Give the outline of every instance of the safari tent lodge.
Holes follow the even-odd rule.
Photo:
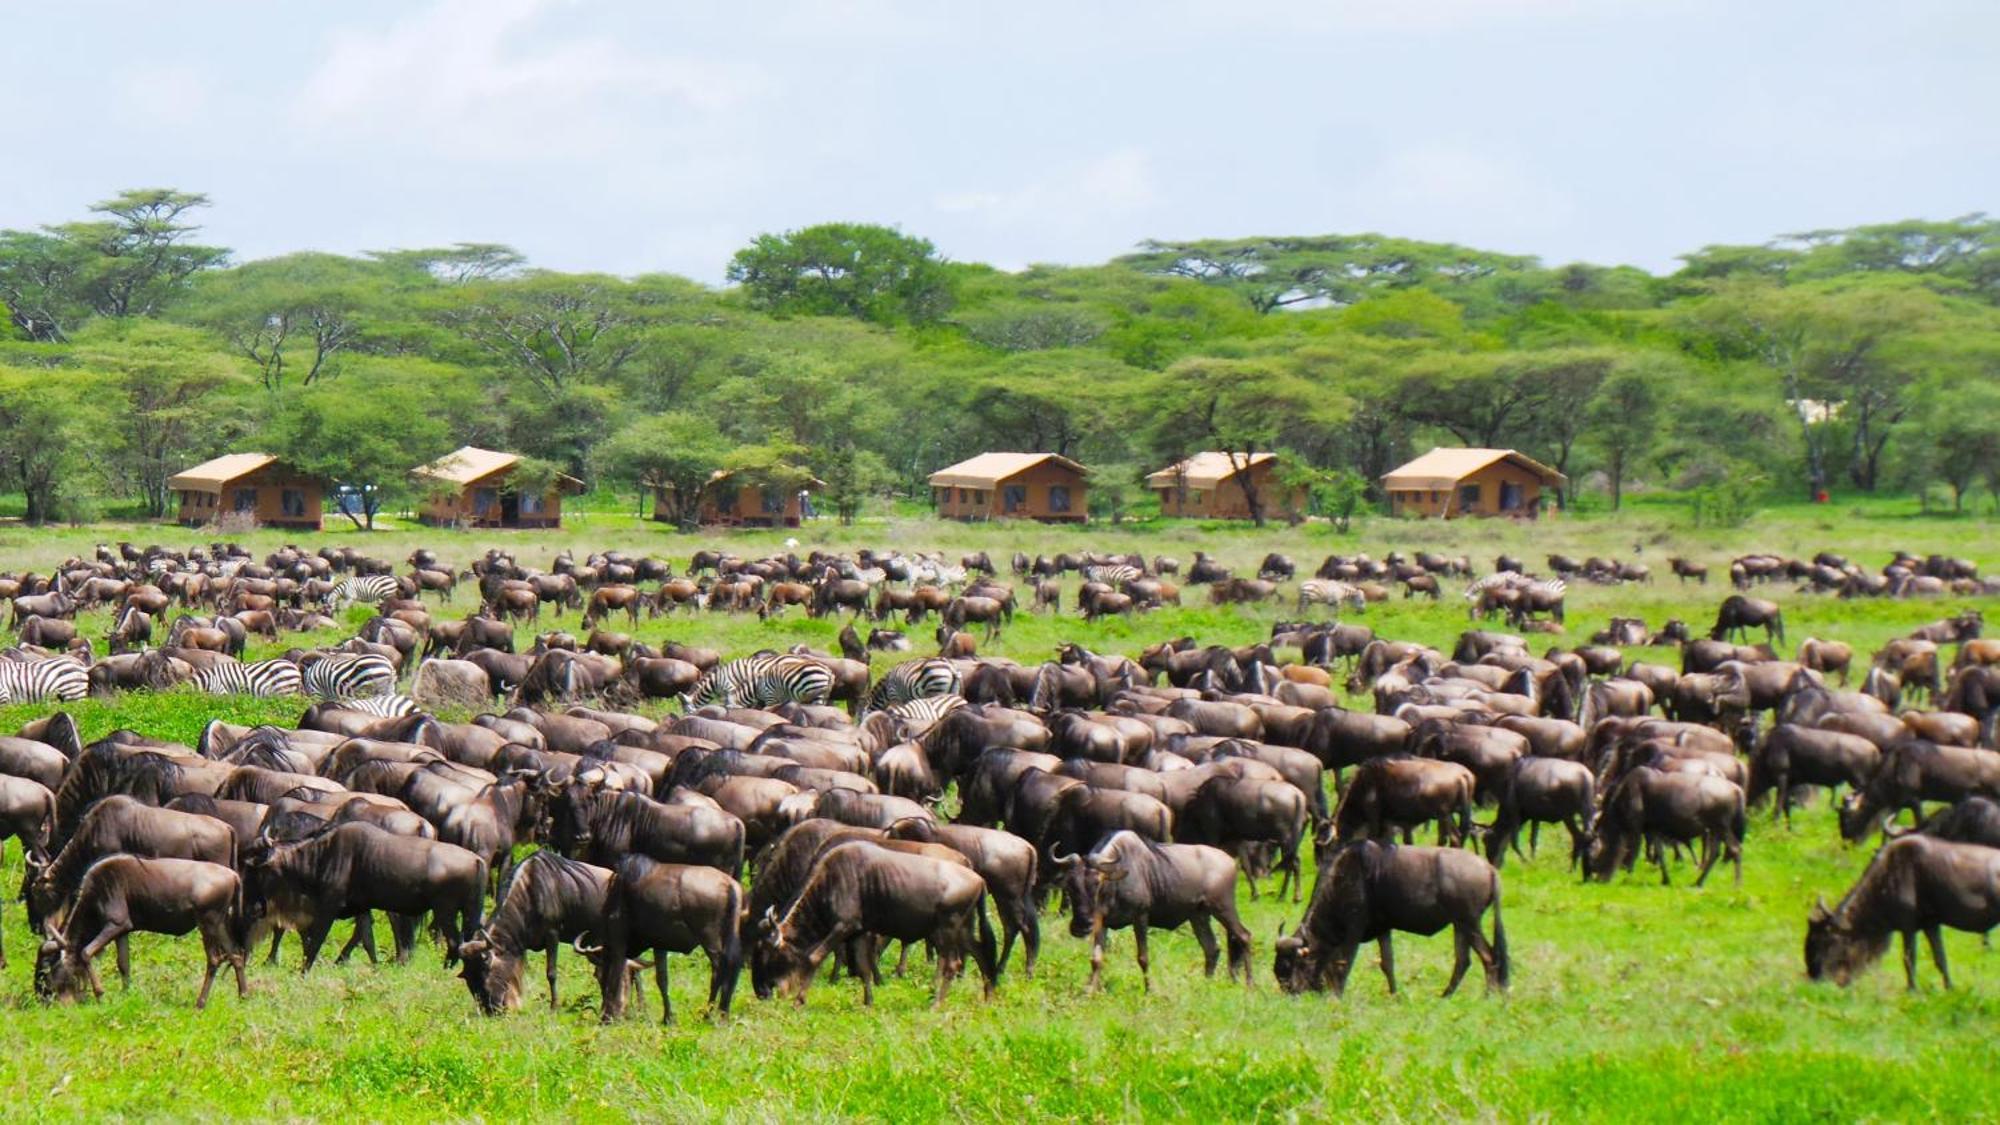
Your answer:
[[[1304,488],[1285,488],[1276,478],[1277,460],[1273,453],[1265,452],[1246,455],[1215,451],[1204,451],[1146,476],[1146,488],[1158,495],[1163,516],[1222,519],[1251,519],[1250,492],[1255,491],[1265,518],[1293,519],[1303,515],[1308,501]]]
[[[1089,470],[1073,460],[1054,453],[988,452],[937,471],[928,478],[939,517],[972,521],[1017,517],[1047,522],[1084,522],[1088,516],[1086,476]]]
[[[486,528],[560,528],[563,494],[583,491],[581,481],[561,473],[544,491],[521,492],[510,481],[522,458],[518,455],[467,446],[412,471],[422,496],[418,506],[419,519],[426,524]]]
[[[1394,515],[1448,518],[1471,515],[1537,518],[1544,510],[1544,490],[1559,489],[1567,478],[1561,473],[1512,449],[1456,448],[1435,448],[1380,478]]]
[[[207,525],[226,515],[246,515],[261,526],[318,531],[322,528],[323,481],[299,472],[275,456],[262,453],[232,453],[198,464],[168,479],[168,488],[178,496],[177,523],[191,528]]]

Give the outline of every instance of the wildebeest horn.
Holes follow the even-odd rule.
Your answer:
[[[579,934],[572,942],[574,951],[581,956],[592,957],[602,952],[603,946],[586,947],[582,944],[585,934]]]
[[[1081,862],[1081,858],[1073,853],[1065,855],[1060,852],[1061,844],[1051,845],[1050,857],[1060,867],[1067,869]]]
[[[1277,927],[1276,938],[1281,940],[1284,936],[1286,927],[1286,924],[1282,920]]]

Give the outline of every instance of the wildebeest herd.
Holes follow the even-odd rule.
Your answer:
[[[1305,904],[1302,919],[1276,942],[1272,972],[1285,991],[1342,990],[1360,945],[1373,941],[1393,991],[1392,932],[1454,933],[1450,994],[1477,958],[1490,990],[1511,981],[1499,869],[1550,824],[1567,834],[1569,863],[1589,880],[1691,854],[1698,886],[1725,860],[1740,880],[1748,809],[1765,798],[1784,817],[1810,787],[1838,792],[1841,835],[1888,840],[1841,902],[1812,909],[1805,948],[1808,974],[1847,982],[1901,933],[1911,986],[1920,932],[1943,974],[1942,926],[1982,932],[2000,923],[2000,649],[1968,608],[1890,642],[1857,669],[1849,645],[1810,637],[1786,660],[1782,612],[1750,589],[1776,580],[1846,597],[1992,594],[1968,560],[1898,556],[1877,577],[1826,553],[1809,562],[1745,556],[1708,632],[1620,617],[1588,644],[1532,654],[1525,633],[1561,628],[1567,584],[1649,581],[1636,563],[1550,557],[1548,579],[1503,556],[1484,578],[1463,557],[1330,557],[1283,602],[1299,568],[1279,554],[1241,578],[1207,557],[1016,556],[1009,579],[988,559],[865,552],[751,559],[699,551],[681,575],[664,561],[609,552],[533,570],[494,550],[456,571],[420,550],[398,568],[351,550],[250,554],[221,543],[186,552],[123,545],[42,573],[1,578],[21,640],[0,663],[0,702],[191,685],[211,693],[315,696],[293,729],[211,721],[193,746],[119,729],[88,743],[60,709],[0,740],[0,828],[28,850],[22,900],[42,940],[34,985],[45,999],[101,990],[94,961],[109,946],[128,977],[130,933],[200,934],[207,962],[198,1007],[226,965],[243,993],[250,947],[296,932],[309,971],[336,921],[355,922],[347,947],[375,958],[374,915],[387,918],[397,959],[411,957],[425,923],[486,1013],[520,1006],[527,958],[541,953],[552,1005],[563,947],[592,960],[606,1020],[632,1008],[641,969],[652,966],[666,1018],[668,955],[704,952],[712,1011],[727,1014],[743,966],[758,997],[804,995],[829,959],[871,999],[890,945],[921,946],[934,963],[936,1004],[970,960],[989,994],[1020,945],[1020,974],[1033,976],[1045,909],[1065,909],[1099,986],[1108,932],[1129,928],[1142,982],[1150,988],[1149,930],[1189,927],[1214,969],[1251,983],[1253,938],[1236,911],[1239,883]],[[978,654],[1020,612],[1135,615],[1182,600],[1182,586],[1208,586],[1210,603],[1291,603],[1300,614],[1248,646],[1167,637],[1127,657],[1068,643],[1040,665]],[[780,614],[791,608],[840,623],[836,649],[724,655],[671,642],[657,649],[605,625],[685,612]],[[1501,616],[1513,632],[1468,627],[1449,652],[1380,636],[1354,618],[1393,594],[1436,598],[1461,584],[1473,626]],[[248,637],[333,628],[356,603],[376,611],[347,642],[243,662]],[[582,612],[587,637],[546,631],[518,644],[546,607]],[[464,582],[479,589],[479,607],[455,620],[430,611]],[[1628,660],[1623,647],[1678,643],[1679,666]],[[111,610],[104,654],[75,624],[93,606]],[[936,615],[937,656],[919,657],[906,630]],[[1318,874],[1307,896],[1301,854],[1311,842]],[[1675,558],[1675,575],[1705,582],[1706,567]]]

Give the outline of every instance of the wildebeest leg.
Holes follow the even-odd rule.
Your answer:
[[[552,936],[549,936],[545,971],[549,990],[549,998],[552,1011],[559,1009],[557,998],[557,952],[560,942]]]
[[[893,976],[898,979],[905,978],[907,962],[912,942],[905,940],[901,944],[898,961],[893,971]]]
[[[310,971],[315,962],[332,926],[337,910],[323,907],[321,913],[315,916],[307,926],[300,931],[300,938],[304,951],[304,955],[301,968],[302,975]]]
[[[102,990],[97,981],[93,961],[106,945],[117,943],[120,962],[120,969],[126,987],[129,987],[129,959],[126,953],[129,925],[122,922],[112,921],[81,950],[80,958],[89,969],[94,990],[100,995]]]
[[[1948,990],[1952,987],[1947,966],[1940,925],[1933,924],[1924,930],[1934,963],[1939,971],[1942,979],[1943,987]]]
[[[1577,868],[1583,861],[1587,852],[1587,836],[1578,817],[1572,815],[1563,821],[1571,836],[1572,846],[1569,865],[1571,869]]]
[[[389,914],[388,917],[395,949],[394,958],[396,964],[408,964],[413,951],[419,917],[410,915]],[[372,921],[370,939],[372,942]]]
[[[130,983],[130,963],[129,932],[120,934],[116,939],[116,963],[121,981],[121,989],[129,991]]]
[[[662,999],[663,1007],[663,1025],[670,1025],[674,1022],[669,987],[668,952],[664,949],[655,949],[655,973],[656,983]]]
[[[1724,837],[1718,832],[1705,833],[1702,840],[1702,867],[1694,886],[1701,887],[1716,862],[1720,859],[1725,848]]]
[[[1105,955],[1106,925],[1105,919],[1101,916],[1093,920],[1091,936],[1091,972],[1087,984],[1087,991],[1094,992],[1100,988],[1103,964]]]
[[[1540,821],[1529,820],[1529,846],[1527,858],[1531,857],[1538,851],[1538,837]],[[1520,854],[1518,847],[1518,835],[1516,841],[1516,855]]]
[[[202,917],[200,924],[206,964],[205,972],[195,1005],[197,1011],[205,1008],[216,975],[222,963],[228,961],[235,963],[239,971],[239,995],[242,995],[241,956],[229,937],[224,919],[214,915]]]
[[[1906,973],[1906,986],[1908,990],[1914,991],[1917,987],[1915,974],[1916,970],[1916,933],[1913,929],[1902,933],[1903,960]]]
[[[356,917],[353,929],[348,940],[343,946],[336,958],[336,965],[345,964],[355,949],[359,946],[368,956],[371,964],[379,963],[373,936],[372,912],[363,912]]]
[[[1023,895],[1017,910],[1020,921],[1024,959],[1024,974],[1029,979],[1033,979],[1034,967],[1038,957],[1040,940],[1039,929],[1039,910],[1031,891]],[[996,977],[1000,970],[996,966]]]
[[[1397,993],[1392,942],[1390,933],[1386,932],[1378,939],[1379,965],[1385,977],[1389,993],[1393,995]]]
[[[1150,978],[1149,974],[1150,962],[1148,939],[1148,928],[1143,920],[1137,920],[1133,926],[1135,941],[1135,957],[1142,974],[1142,991],[1150,994]]]
[[[1470,957],[1470,943],[1467,933],[1468,927],[1462,922],[1453,925],[1454,947],[1454,963],[1452,973],[1441,996],[1448,998],[1453,994],[1460,984],[1469,967]]]
[[[1656,845],[1653,851],[1654,856],[1661,870],[1663,886],[1671,885],[1668,864],[1667,848]]]
[[[270,949],[265,962],[266,966],[274,966],[278,964],[280,944],[285,931],[282,927],[272,926]]]
[[[1203,952],[1205,976],[1213,977],[1220,957],[1220,945],[1214,934],[1210,917],[1205,914],[1195,916],[1190,921],[1190,926]],[[1235,963],[1230,964],[1231,980],[1235,977]]]

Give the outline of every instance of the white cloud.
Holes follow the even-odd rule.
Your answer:
[[[766,89],[764,73],[750,64],[724,64],[669,53],[643,54],[609,36],[571,33],[569,26],[590,23],[581,13],[591,6],[564,0],[440,0],[381,30],[335,32],[321,65],[307,78],[295,106],[300,122],[460,156],[489,157],[518,153],[578,155],[634,142],[636,134],[672,127],[734,108]]]

